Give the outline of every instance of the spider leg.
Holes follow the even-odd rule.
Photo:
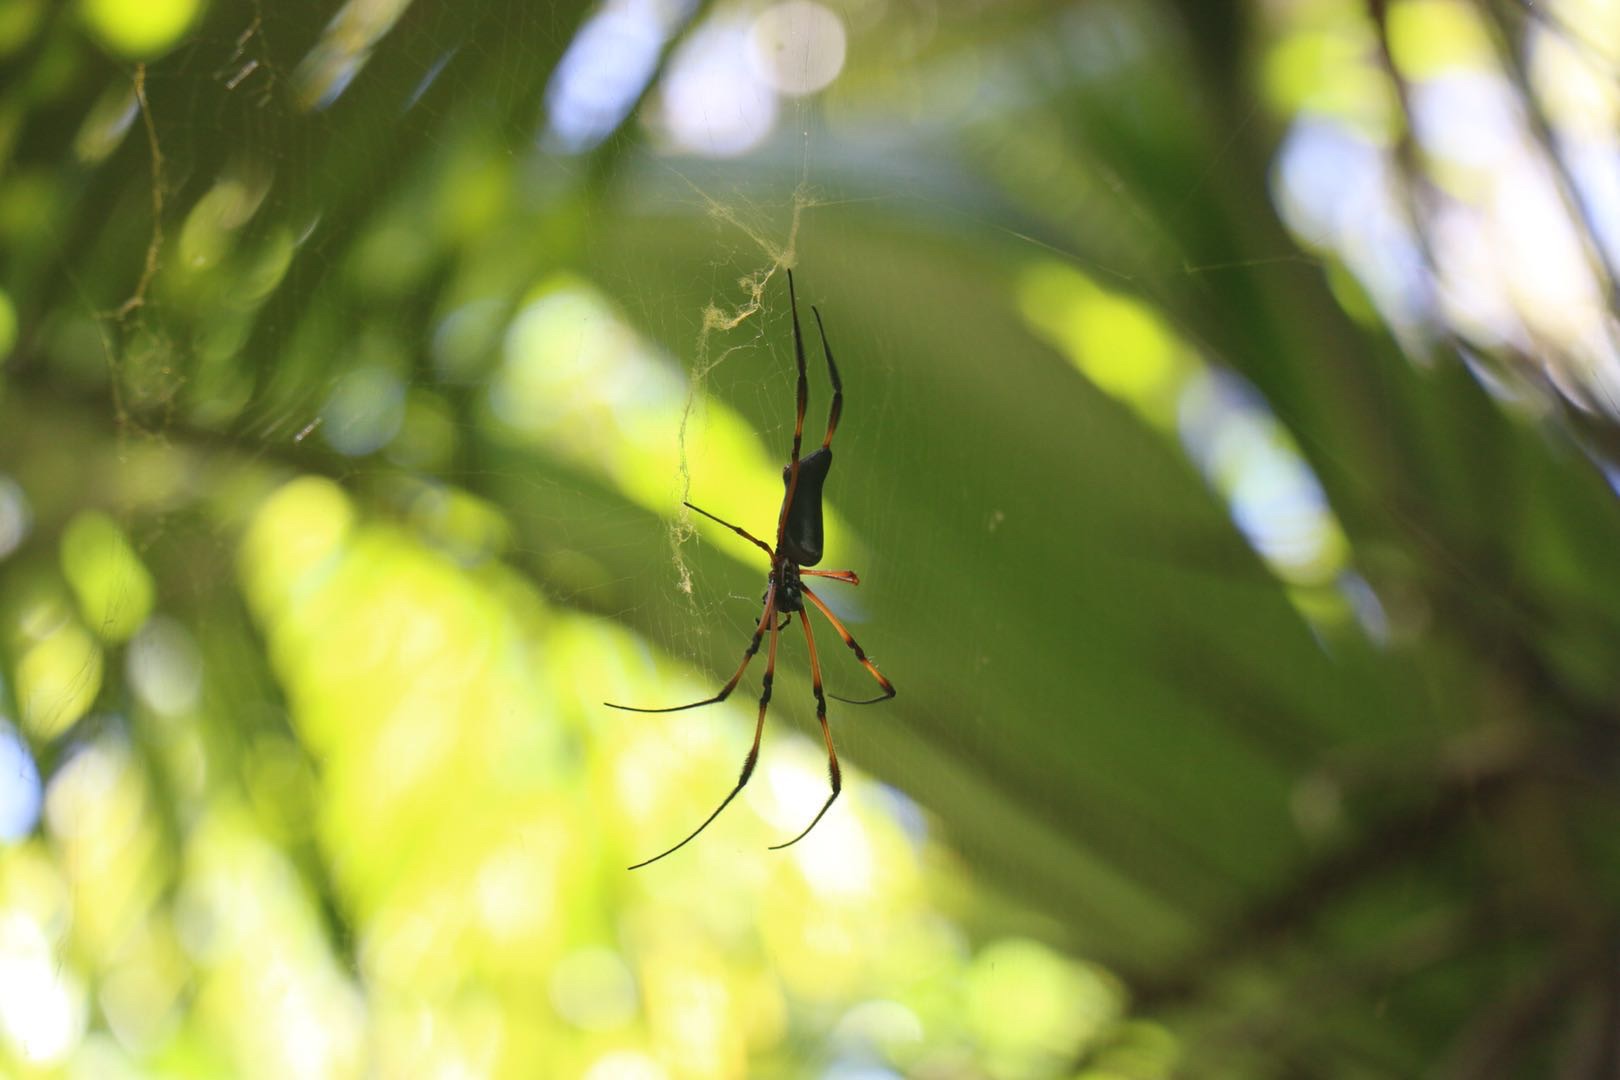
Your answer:
[[[777,546],[781,548],[789,512],[797,488],[804,421],[808,399],[808,383],[803,338],[797,308],[792,272],[788,269],[787,278],[789,287],[797,374],[796,405],[796,420],[784,497],[779,514],[777,534]]]
[[[841,416],[843,401],[843,395],[841,379],[826,337],[819,310],[812,306],[812,312],[815,318],[829,370],[830,380],[834,390],[834,394],[830,407],[827,428],[822,447],[829,447]]]
[[[772,549],[762,541],[738,526],[732,524],[688,502],[683,502],[684,506],[726,527],[745,539],[753,543],[769,556],[773,556]]]
[[[762,679],[762,688],[754,737],[735,786],[708,817],[690,834],[673,846],[661,853],[627,868],[632,870],[646,866],[667,856],[684,846],[706,829],[741,791],[747,784],[756,765],[768,703],[771,697],[778,642],[778,628],[772,627],[767,666]],[[774,607],[774,592],[766,603],[762,626],[773,621]]]
[[[808,619],[801,618],[800,623],[804,630],[810,661],[813,689],[817,704],[817,718],[823,734],[828,756],[828,768],[831,792],[827,800],[806,828],[800,833],[785,843],[771,846],[771,850],[779,850],[795,844],[806,836],[816,826],[839,795],[841,788],[841,774],[826,714],[826,702],[822,684],[820,667],[813,636]]]
[[[801,567],[799,571],[801,576],[812,576],[829,578],[845,582],[852,585],[859,585],[860,581],[856,573],[852,570],[820,570]]]
[[[829,622],[845,643],[854,653],[856,657],[883,689],[884,693],[872,699],[854,700],[832,695],[835,699],[849,704],[860,705],[877,703],[896,696],[896,690],[890,681],[883,675],[843,624],[819,597],[807,587],[803,587],[802,592]]]
[[[724,701],[734,690],[760,646],[764,634],[771,624],[775,608],[775,586],[771,585],[767,592],[763,613],[739,666],[733,675],[717,694],[707,699],[679,706],[660,708],[642,708],[604,702],[606,706],[625,711],[645,713],[667,713],[705,706]],[[775,647],[775,639],[773,634],[772,647]]]
[[[781,621],[775,629],[779,631],[784,629],[791,624],[791,620],[792,616],[790,612],[783,612],[782,615]]]

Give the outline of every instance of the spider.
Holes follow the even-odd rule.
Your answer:
[[[735,689],[769,631],[770,639],[753,740],[734,788],[693,832],[665,851],[630,867],[638,869],[672,854],[704,831],[747,785],[756,764],[776,666],[778,636],[797,613],[806,638],[817,716],[828,754],[830,795],[804,831],[770,850],[780,850],[798,842],[816,826],[841,792],[841,774],[826,714],[826,696],[854,705],[873,704],[896,696],[895,689],[828,606],[802,580],[806,577],[823,577],[858,586],[860,580],[854,571],[808,569],[820,562],[823,552],[822,489],[832,462],[831,443],[841,415],[843,399],[842,384],[818,310],[812,305],[834,393],[822,446],[801,459],[800,454],[808,394],[805,353],[792,274],[787,272],[797,371],[796,420],[789,463],[783,469],[785,493],[778,515],[775,548],[742,529],[686,501],[683,505],[733,531],[762,550],[771,559],[762,613],[737,670],[713,697],[685,705],[663,708],[639,708],[606,702],[609,707],[642,713],[667,713],[722,703]],[[884,691],[865,701],[824,694],[819,660],[804,601],[818,610]]]

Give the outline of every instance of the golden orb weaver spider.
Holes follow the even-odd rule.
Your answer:
[[[797,371],[797,408],[790,460],[783,470],[785,492],[779,513],[774,548],[746,531],[688,502],[683,505],[733,531],[765,552],[771,560],[762,612],[751,640],[736,671],[714,697],[668,708],[639,708],[605,702],[611,708],[644,713],[668,713],[724,702],[737,686],[768,631],[770,639],[753,740],[734,788],[691,834],[661,853],[629,867],[633,870],[651,864],[680,849],[704,831],[746,786],[756,765],[775,672],[779,634],[797,613],[806,638],[818,722],[826,745],[831,793],[808,826],[793,838],[770,849],[777,850],[796,844],[816,826],[841,792],[841,775],[826,713],[826,702],[816,645],[804,604],[807,599],[822,615],[884,691],[876,697],[860,701],[829,695],[851,705],[873,704],[894,697],[897,692],[834,613],[803,581],[804,577],[822,577],[859,585],[855,571],[807,569],[820,562],[823,552],[822,489],[832,461],[831,443],[842,413],[843,388],[818,309],[812,307],[834,391],[825,434],[821,447],[801,459],[800,454],[808,394],[805,352],[791,270],[787,271]]]

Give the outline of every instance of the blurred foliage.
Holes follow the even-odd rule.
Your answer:
[[[15,1075],[724,1077],[1612,1076],[1620,1066],[1616,718],[1620,689],[1620,375],[1614,267],[1620,258],[1620,3],[1485,0],[1023,0],[995,5],[371,0],[310,4],[0,0],[0,1067]],[[680,838],[725,795],[748,743],[762,661],[724,706],[656,716],[604,708],[701,700],[734,668],[759,615],[760,553],[682,500],[767,535],[794,420],[787,267],[838,349],[847,397],[828,497],[829,564],[862,576],[823,592],[900,690],[892,703],[831,709],[846,794],[804,843],[777,853],[827,795],[800,635],[784,637],[760,770],[748,790],[696,843],[649,868],[623,869]],[[859,697],[867,677],[817,622],[830,690]],[[808,431],[819,432],[827,389],[815,369]]]

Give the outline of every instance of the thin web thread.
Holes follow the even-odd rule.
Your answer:
[[[726,308],[712,301],[704,308],[678,430],[678,469],[682,502],[691,498],[691,477],[688,450],[688,433],[692,416],[705,394],[710,373],[742,346],[730,346],[714,355],[713,338],[716,332],[729,333],[763,310],[766,289],[779,270],[793,267],[797,261],[797,244],[804,210],[819,204],[803,178],[793,192],[786,242],[777,245],[765,229],[751,224],[737,211],[709,195],[683,175],[683,179],[704,204],[707,215],[742,234],[769,260],[765,266],[738,279],[737,284],[743,296],[741,303]],[[684,554],[685,545],[696,533],[689,513],[684,512],[666,528],[679,591],[690,599],[693,595],[692,570]]]

